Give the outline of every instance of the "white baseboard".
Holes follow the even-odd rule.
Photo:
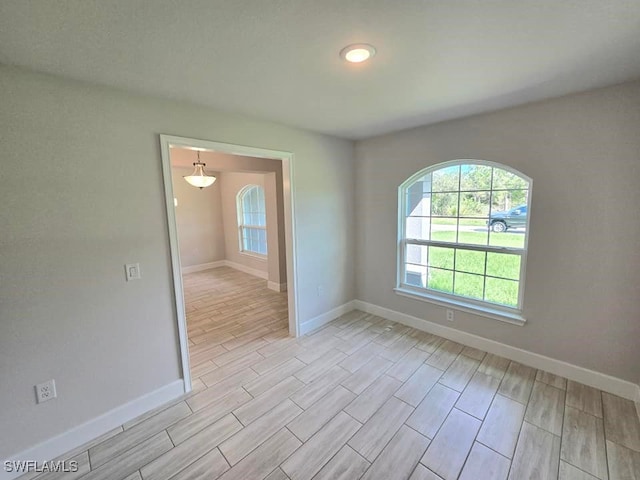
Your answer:
[[[287,289],[287,283],[278,283],[270,281],[269,282],[268,280],[267,285],[268,288],[277,292],[285,292]]]
[[[133,400],[37,445],[12,456],[6,461],[35,460],[39,462],[52,460],[74,449],[147,412],[181,396],[185,393],[184,381],[180,379],[155,390]],[[0,470],[0,479],[5,480],[16,478],[25,472],[18,472],[10,473]]]
[[[229,260],[221,260],[219,261],[211,262],[202,264],[183,267],[181,270],[183,275],[186,274],[198,272],[220,267],[225,266],[235,269],[266,280],[268,279],[268,272],[246,266]],[[282,284],[278,284],[274,282],[268,282],[268,287],[273,290],[280,291],[286,291],[286,283]]]
[[[640,403],[640,386],[628,381],[525,350],[459,330],[359,300],[354,300],[352,303],[354,308],[372,314],[433,334],[446,338],[450,340],[519,362],[528,366],[549,372]]]
[[[225,266],[225,260],[218,261],[211,262],[190,266],[182,267],[182,275],[186,274],[193,273],[223,266]]]
[[[303,335],[316,329],[344,314],[355,309],[354,301],[350,301],[346,303],[313,318],[299,325],[299,334]]]
[[[268,272],[260,270],[245,266],[241,264],[227,260],[224,260],[224,265],[229,267],[249,274],[266,280],[268,279]]]

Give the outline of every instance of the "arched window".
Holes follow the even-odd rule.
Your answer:
[[[462,160],[439,164],[416,173],[399,187],[398,292],[482,311],[512,314],[516,318],[522,309],[524,278],[528,240],[531,179],[516,171],[500,164],[475,160]]]
[[[257,185],[247,185],[237,194],[237,203],[240,249],[243,252],[267,256],[266,214],[264,191],[262,187]]]

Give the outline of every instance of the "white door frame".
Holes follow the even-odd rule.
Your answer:
[[[189,353],[184,296],[175,211],[170,154],[170,147],[191,147],[238,155],[274,159],[282,161],[286,255],[288,301],[289,333],[293,336],[299,336],[297,286],[295,219],[294,214],[293,153],[262,148],[239,145],[161,134],[160,139],[164,188],[172,269],[174,296],[185,393],[192,390],[189,360]]]

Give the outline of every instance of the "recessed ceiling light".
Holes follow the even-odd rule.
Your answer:
[[[377,50],[371,45],[367,44],[353,44],[347,46],[341,50],[340,55],[345,61],[352,63],[360,63],[365,61],[374,56]]]

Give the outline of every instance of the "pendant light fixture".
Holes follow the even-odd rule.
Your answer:
[[[200,162],[200,152],[198,149],[197,154],[198,161],[193,164],[195,168],[193,173],[191,175],[182,177],[190,184],[195,187],[202,189],[206,187],[210,186],[216,181],[216,177],[212,175],[209,175],[204,171],[205,163]]]

